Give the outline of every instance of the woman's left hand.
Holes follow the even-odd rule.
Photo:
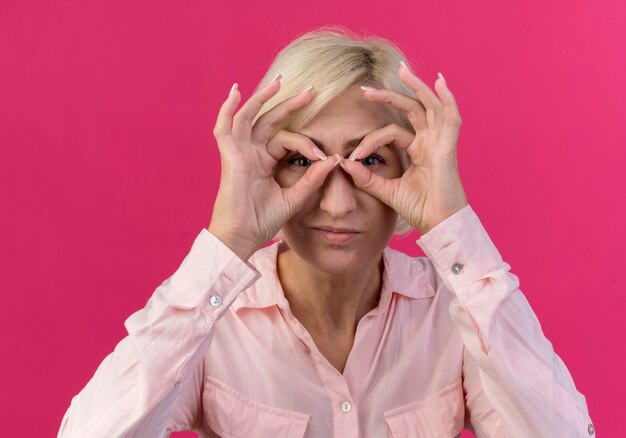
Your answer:
[[[468,204],[459,176],[457,157],[457,143],[461,120],[454,97],[442,76],[434,82],[438,96],[423,82],[405,67],[401,66],[397,74],[416,94],[420,100],[392,90],[364,88],[365,97],[371,101],[389,104],[406,113],[415,133],[394,124],[372,131],[364,138],[348,160],[342,160],[340,164],[351,175],[356,186],[376,197],[391,207],[409,224],[424,235],[441,222]],[[390,179],[378,175],[354,160],[366,157],[382,146],[390,144],[406,150],[410,159],[410,165],[400,178]]]

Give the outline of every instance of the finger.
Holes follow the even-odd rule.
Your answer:
[[[372,172],[361,164],[350,160],[343,160],[339,163],[345,171],[350,174],[356,186],[367,192],[393,208],[393,195],[399,179],[389,179]]]
[[[301,178],[293,185],[287,188],[283,189],[283,194],[285,201],[289,206],[290,211],[292,215],[302,208],[309,197],[321,187],[329,172],[333,170],[343,159],[337,153],[328,160],[320,160],[314,163],[309,167]]]
[[[401,65],[398,71],[398,75],[402,81],[406,83],[416,94],[427,110],[433,110],[437,112],[441,112],[441,103],[438,98],[428,85],[425,84],[422,80],[403,65]]]
[[[241,96],[238,89],[238,85],[236,82],[232,87],[227,99],[223,103],[220,108],[213,131],[214,136],[217,138],[231,134],[232,117],[240,101]]]
[[[426,110],[422,103],[414,98],[393,90],[383,89],[377,89],[370,87],[362,87],[366,98],[371,101],[388,104],[406,113],[411,124],[416,131],[424,128],[430,126],[427,116]]]
[[[293,96],[278,104],[261,116],[256,122],[252,128],[251,133],[251,140],[253,144],[265,145],[273,134],[276,126],[294,112],[299,110],[312,101],[313,91],[313,87],[309,86],[297,95]]]
[[[281,75],[279,74],[268,83],[249,98],[235,115],[233,119],[232,132],[233,136],[245,140],[249,140],[252,126],[253,119],[268,100],[280,90],[280,79]]]
[[[444,121],[442,129],[441,138],[445,140],[445,144],[448,144],[456,148],[459,132],[462,121],[454,96],[447,86],[442,74],[439,72],[439,78],[435,83],[435,88],[442,102],[444,113]]]
[[[362,139],[358,147],[350,155],[349,160],[354,161],[358,159],[367,157],[372,153],[381,147],[392,145],[402,149],[407,149],[411,144],[415,138],[415,134],[408,130],[394,123],[390,124],[370,132]]]
[[[314,161],[322,160],[326,160],[327,156],[306,136],[296,133],[284,130],[280,130],[267,142],[266,149],[269,155],[273,157],[277,161],[281,160],[284,157],[291,151],[296,151],[308,158]]]

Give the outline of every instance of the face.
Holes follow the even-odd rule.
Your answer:
[[[282,231],[285,240],[296,256],[324,272],[340,275],[361,270],[379,260],[382,252],[392,236],[396,225],[397,213],[378,199],[355,186],[350,175],[338,166],[328,174],[320,190],[313,194],[302,209],[283,226]],[[360,139],[372,131],[400,121],[396,112],[386,105],[368,101],[358,85],[354,85],[336,98],[321,111],[311,122],[298,132],[310,138],[329,157],[337,153],[346,159],[358,145]],[[380,148],[368,157],[359,157],[358,161],[373,172],[390,179],[400,177],[403,172],[399,152],[393,145]],[[299,154],[291,152],[275,167],[275,179],[283,187],[291,186],[304,174],[311,161]],[[354,234],[343,236],[322,231],[329,228],[353,230]]]

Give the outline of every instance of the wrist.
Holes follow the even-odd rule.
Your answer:
[[[436,220],[434,220],[432,224],[429,224],[424,227],[424,231],[419,231],[423,234],[426,234],[443,223],[447,221],[453,216],[457,214],[457,213],[468,205],[467,201],[465,201],[464,205],[458,208],[454,208],[445,213],[440,214]]]
[[[216,237],[243,261],[246,262],[259,247],[251,242],[232,233],[226,232],[214,227],[208,226],[207,230]]]

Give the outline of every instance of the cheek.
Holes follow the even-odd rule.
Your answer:
[[[391,150],[392,154],[390,155],[390,159],[388,163],[389,172],[395,176],[392,177],[399,177],[403,175],[410,165],[410,160],[406,152],[395,147],[392,147]]]
[[[385,178],[389,179],[393,179],[398,178],[402,176],[405,170],[402,163],[397,159],[390,159],[385,166],[380,166],[372,170],[373,172]]]
[[[395,226],[397,215],[396,211],[378,199],[366,193],[362,192],[362,209],[367,212],[368,219],[373,222],[375,222],[377,227]]]
[[[311,238],[311,234],[310,229],[305,225],[311,221],[307,221],[306,204],[303,209],[299,211],[293,216],[282,226],[281,231],[282,237],[287,241],[290,246],[296,246],[304,244]]]
[[[304,172],[293,171],[283,166],[279,166],[274,172],[274,178],[281,187],[289,187],[295,184],[302,176]]]
[[[319,197],[315,193],[307,199],[299,210],[284,223],[283,230],[290,230],[290,234],[295,235],[305,232],[306,233],[310,224],[314,223],[319,213],[318,210],[320,201]]]
[[[381,176],[388,179],[393,179],[401,177],[404,172],[404,171],[399,165],[397,166],[389,166],[379,171],[375,172],[376,173]]]
[[[384,221],[389,225],[395,228],[395,226],[397,219],[398,214],[397,213],[394,209],[390,207],[385,204],[384,203],[382,207],[383,211]]]
[[[400,161],[398,165],[400,175],[404,174],[404,173],[410,166],[409,156],[403,155],[399,161]]]

